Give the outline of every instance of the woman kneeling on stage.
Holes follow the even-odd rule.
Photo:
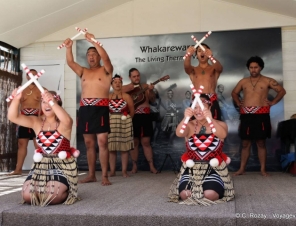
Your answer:
[[[204,106],[204,110],[203,111],[199,105],[196,105],[195,109],[189,108],[185,109],[184,115],[184,119],[181,121],[176,130],[176,135],[180,137],[184,137],[186,141],[186,153],[183,154],[182,159],[183,163],[179,174],[170,187],[169,197],[169,201],[175,202],[179,202],[183,204],[194,205],[209,205],[233,200],[234,196],[233,183],[228,172],[225,158],[222,160],[221,156],[227,156],[222,152],[224,141],[228,131],[227,124],[221,121],[213,119],[210,109],[211,105],[209,97],[201,93],[200,98]],[[193,118],[188,123],[185,129],[183,125],[185,120],[188,117]],[[216,131],[213,133],[207,118],[211,121]],[[220,159],[219,164],[217,160],[213,165],[211,159]],[[183,133],[180,131],[184,128]],[[185,161],[190,159],[191,162]]]
[[[28,127],[33,129],[37,135],[36,140],[39,148],[35,150],[34,158],[34,163],[24,184],[22,190],[23,202],[34,205],[45,206],[51,204],[73,204],[77,199],[77,189],[78,175],[76,161],[74,157],[78,157],[79,151],[70,147],[70,140],[73,121],[66,111],[61,106],[61,101],[58,95],[54,95],[47,90],[42,94],[41,107],[43,114],[39,117],[29,117],[19,114],[19,106],[22,93],[18,94],[16,88],[12,94],[14,98],[11,103],[8,110],[8,119],[14,123],[23,126]]]

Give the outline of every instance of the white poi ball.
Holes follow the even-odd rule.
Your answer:
[[[76,158],[80,155],[80,151],[79,150],[75,150],[72,155],[74,155],[72,156]]]
[[[123,115],[121,117],[122,120],[126,120],[127,118],[127,116]]]
[[[40,153],[35,153],[33,156],[34,163],[35,162],[41,162],[41,161],[43,157],[44,156]]]
[[[64,159],[66,159],[67,155],[66,151],[61,151],[58,153],[58,157],[63,160]]]
[[[219,162],[217,158],[214,158],[210,160],[210,165],[213,167],[217,167],[219,164]]]
[[[227,165],[230,164],[231,160],[229,157],[227,157],[226,162]]]
[[[186,162],[186,166],[189,168],[192,168],[194,165],[195,164],[193,160],[192,159],[188,159]]]

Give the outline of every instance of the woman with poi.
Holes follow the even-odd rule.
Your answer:
[[[186,156],[193,160],[193,165],[187,165],[185,160],[184,161],[179,174],[171,186],[169,196],[170,201],[184,203],[190,205],[209,205],[232,200],[234,196],[233,184],[228,172],[226,164],[223,160],[221,164],[214,167],[210,165],[210,160],[222,155],[222,152],[224,141],[227,135],[227,124],[221,121],[213,119],[210,109],[211,105],[211,102],[208,96],[201,94],[200,97],[204,110],[197,104],[194,109],[190,108],[187,108],[184,113],[184,118],[179,124],[176,130],[176,135],[180,137],[184,137],[186,141]],[[188,122],[187,126],[184,128],[184,122],[187,117],[191,118],[193,115],[194,119]],[[211,123],[215,129],[213,133],[207,118],[210,119]]]
[[[78,199],[77,194],[77,187],[78,177],[76,161],[74,157],[78,157],[79,151],[70,147],[70,142],[73,120],[65,110],[61,106],[61,101],[58,95],[54,95],[48,91],[43,91],[41,103],[41,109],[43,114],[39,117],[29,117],[19,114],[19,106],[22,93],[17,94],[16,88],[11,95],[15,96],[10,105],[8,111],[8,119],[14,123],[23,126],[32,128],[37,135],[36,140],[39,148],[35,150],[34,158],[34,163],[24,184],[22,190],[22,196],[25,203],[36,205],[45,206],[51,204],[72,204]]]

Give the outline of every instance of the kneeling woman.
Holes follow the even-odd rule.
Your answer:
[[[213,119],[210,109],[211,103],[208,96],[201,94],[200,98],[205,106],[203,112],[198,104],[195,109],[187,108],[184,113],[184,118],[177,127],[176,135],[180,137],[185,137],[186,143],[186,156],[195,162],[195,163],[188,167],[184,161],[179,174],[170,188],[169,197],[170,201],[175,202],[179,202],[191,205],[209,205],[232,200],[234,197],[233,183],[232,182],[225,162],[223,160],[220,165],[213,167],[209,163],[212,158],[219,158],[223,155],[222,150],[224,142],[228,129],[226,123]],[[180,131],[186,117],[193,117],[194,119],[188,122],[187,126],[183,134]],[[216,130],[217,131],[213,133],[209,124],[206,119],[206,117],[210,118]]]
[[[41,107],[43,115],[39,117],[29,117],[19,114],[19,108],[21,93],[16,96],[17,90],[16,88],[11,95],[15,96],[10,105],[8,111],[8,119],[14,123],[23,126],[28,127],[33,129],[37,135],[36,140],[40,148],[35,151],[34,160],[35,161],[23,186],[22,195],[24,202],[35,205],[45,206],[51,204],[73,204],[77,199],[77,187],[78,177],[76,161],[72,154],[77,155],[78,151],[70,147],[70,140],[73,121],[66,111],[60,106],[61,102],[58,96],[46,91],[42,94]]]

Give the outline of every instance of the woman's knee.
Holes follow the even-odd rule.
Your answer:
[[[204,193],[204,197],[212,201],[218,200],[219,199],[219,195],[216,191],[212,190],[205,190]]]
[[[54,205],[56,204],[60,204],[64,202],[65,202],[66,199],[68,195],[68,192],[61,192],[63,193],[55,194],[54,194],[52,198],[53,198],[50,204]]]
[[[182,191],[181,191],[179,195],[182,200],[186,200],[187,198],[191,196],[191,191],[189,190],[184,190]]]
[[[29,204],[31,203],[31,196],[29,190],[27,191],[23,191],[22,196],[24,201]]]

